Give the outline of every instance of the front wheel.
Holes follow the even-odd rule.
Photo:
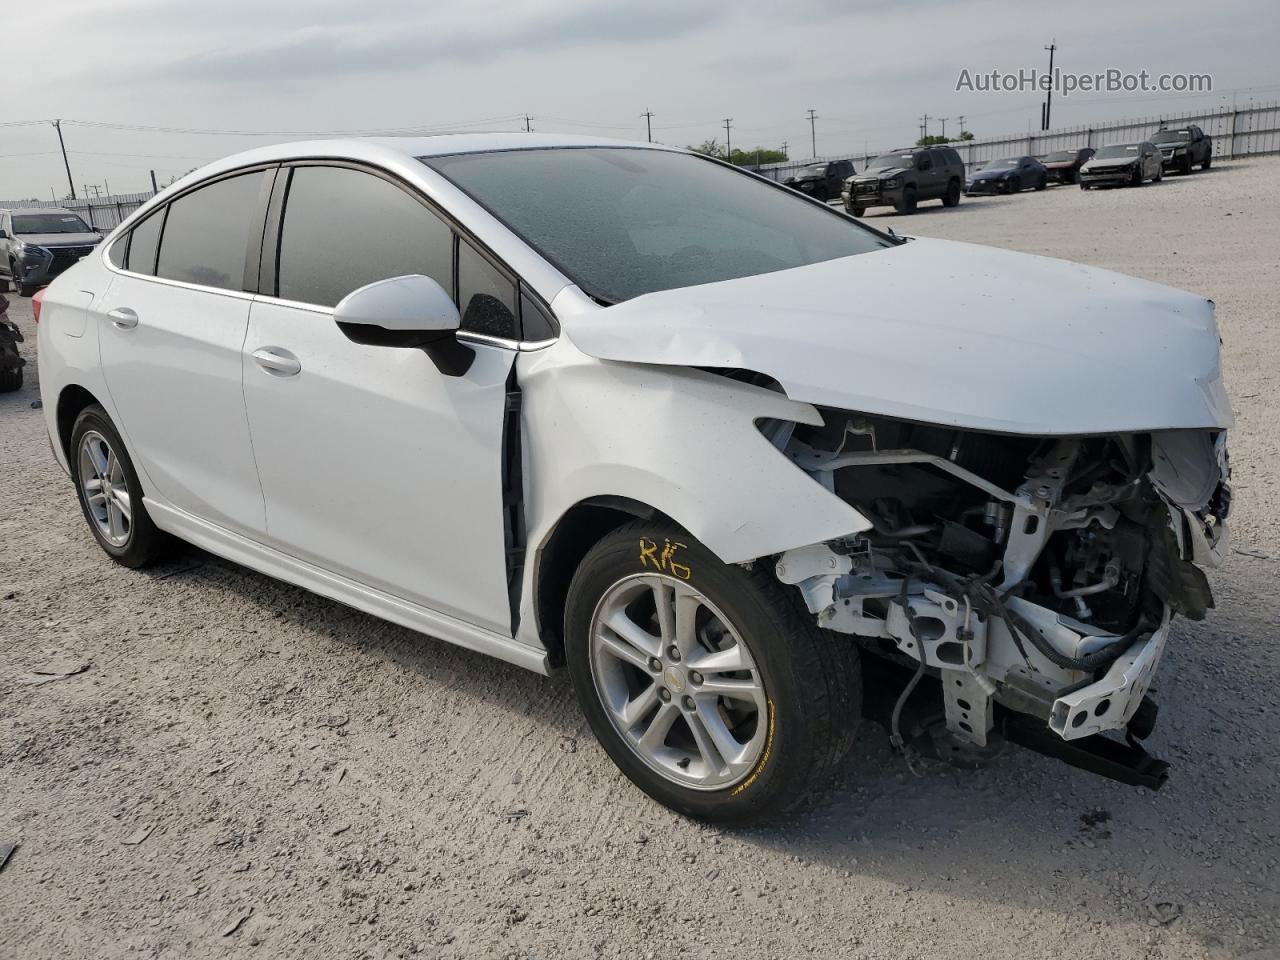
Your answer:
[[[854,217],[860,218],[864,216],[866,211],[866,207],[854,205],[847,206],[847,212]]]
[[[944,207],[954,207],[958,206],[961,200],[961,188],[959,182],[955,180],[951,180],[948,184],[947,189],[942,201]]]
[[[577,698],[591,728],[612,760],[635,785],[660,803],[695,818],[739,825],[779,816],[826,783],[851,746],[860,712],[861,684],[857,650],[848,639],[820,632],[798,598],[777,581],[767,560],[750,570],[726,564],[678,528],[638,520],[605,537],[587,555],[571,582],[566,613],[566,660]]]
[[[894,206],[899,214],[914,214],[917,208],[917,193],[915,187],[905,187],[903,191],[901,200]]]
[[[170,544],[169,538],[155,526],[145,508],[141,486],[123,442],[105,410],[96,404],[85,408],[76,419],[72,432],[69,462],[81,507],[92,534],[106,553],[124,566],[136,568],[161,558]]]

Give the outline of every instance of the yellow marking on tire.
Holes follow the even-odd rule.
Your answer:
[[[774,707],[771,700],[767,700],[767,735],[765,747],[761,757],[749,777],[730,792],[729,796],[734,797],[752,785],[764,769],[770,757],[774,733]]]

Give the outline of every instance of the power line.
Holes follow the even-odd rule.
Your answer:
[[[816,145],[816,129],[815,122],[817,118],[816,112],[813,108],[809,108],[807,112],[811,128],[811,143],[812,155],[815,160],[817,156]]]
[[[57,131],[58,137],[71,194],[71,199],[76,199],[75,189],[68,158],[64,139],[61,128],[61,120],[54,119],[53,125]]]

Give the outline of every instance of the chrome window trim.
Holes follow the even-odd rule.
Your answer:
[[[250,301],[256,299],[258,295],[248,292],[218,287],[207,286],[178,280],[137,273],[114,266],[104,255],[103,263],[110,272],[131,278],[198,292],[216,294]]]

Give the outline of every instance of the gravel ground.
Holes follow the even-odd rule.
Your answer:
[[[110,564],[85,531],[70,485],[52,461],[36,400],[34,362],[20,394],[0,396],[0,536],[0,841],[20,844],[0,876],[0,958],[259,956],[621,957],[1120,958],[1277,957],[1280,910],[1277,600],[1280,550],[1277,468],[1280,334],[1273,312],[1280,281],[1280,159],[1254,159],[1136,189],[1085,193],[1073,188],[923,207],[913,218],[871,214],[872,223],[922,235],[971,240],[1077,260],[1191,289],[1217,301],[1237,425],[1233,436],[1236,552],[1214,578],[1219,608],[1204,625],[1180,624],[1157,681],[1163,716],[1152,747],[1175,765],[1171,783],[1157,795],[1105,781],[1016,749],[973,774],[933,764],[919,780],[890,754],[882,730],[867,728],[841,789],[788,824],[734,833],[690,823],[655,805],[621,779],[584,728],[563,675],[548,680],[408,632],[191,549],[164,568],[137,573]],[[36,687],[16,680],[62,655],[90,664],[83,673]],[[28,301],[16,301],[11,313],[32,334]]]

